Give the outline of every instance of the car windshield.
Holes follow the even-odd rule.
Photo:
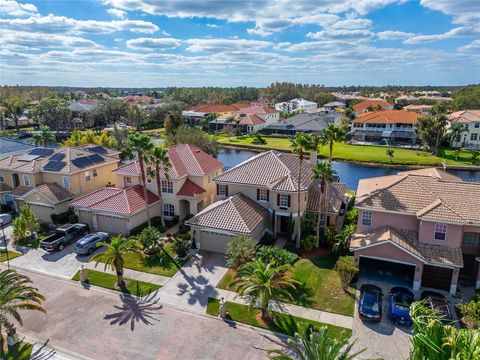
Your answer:
[[[374,312],[378,312],[379,310],[379,304],[378,299],[376,294],[367,292],[364,294],[363,301],[363,309],[366,310]]]
[[[408,311],[412,302],[412,301],[411,297],[404,294],[398,294],[393,297],[393,300],[394,308],[398,310],[404,311]]]

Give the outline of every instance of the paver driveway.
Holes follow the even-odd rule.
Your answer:
[[[48,340],[50,345],[60,350],[65,349],[93,359],[199,359],[267,359],[266,350],[282,346],[282,340],[275,336],[262,334],[257,331],[241,326],[237,328],[216,319],[184,312],[156,303],[147,303],[96,289],[87,290],[69,281],[55,279],[35,274],[28,274],[41,292],[46,295],[45,306],[47,310],[46,314],[30,311],[23,311],[24,326],[19,329],[20,333],[44,342]],[[155,295],[150,300],[155,301]]]

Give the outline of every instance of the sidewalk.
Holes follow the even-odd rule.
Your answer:
[[[273,311],[274,310],[302,318],[316,321],[345,328],[352,329],[353,327],[354,318],[347,316],[304,307],[285,303],[280,303],[281,309],[275,308],[270,305]],[[240,297],[234,292],[216,288],[219,295],[215,298],[219,298],[223,297],[225,301],[233,302],[239,304],[244,304],[248,303],[244,299]]]
[[[130,279],[159,285],[163,286],[172,278],[168,277],[144,272],[140,272],[135,270],[124,268],[124,277]],[[103,264],[100,263],[96,268],[94,262],[90,262],[85,265],[86,269],[96,270],[97,271],[109,273],[115,275],[116,273],[109,266],[105,269]]]

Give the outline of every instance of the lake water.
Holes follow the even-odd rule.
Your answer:
[[[332,162],[334,168],[339,176],[341,181],[346,183],[349,189],[357,189],[358,181],[363,178],[369,178],[396,174],[400,171],[408,169],[404,167],[370,166],[363,164],[337,161]],[[225,164],[224,171],[248,159],[258,153],[248,150],[226,149],[221,149],[217,158]],[[480,182],[480,171],[449,170],[449,172],[461,178],[466,181],[473,181]]]

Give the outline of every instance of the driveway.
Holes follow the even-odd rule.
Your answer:
[[[218,296],[218,292],[215,288],[217,284],[228,270],[225,264],[225,255],[210,252],[200,251],[193,255],[189,262],[178,271],[158,292],[159,297],[161,302],[202,314],[205,314],[208,298]]]
[[[64,349],[91,359],[213,359],[267,359],[267,350],[283,346],[283,340],[273,335],[263,333],[245,326],[234,326],[214,318],[189,313],[161,305],[157,295],[151,295],[150,302],[125,297],[121,295],[95,289],[85,289],[70,281],[55,279],[40,275],[27,273],[33,283],[46,297],[45,306],[47,313],[31,311],[21,311],[25,326],[17,328],[21,334],[49,344],[60,351]]]

